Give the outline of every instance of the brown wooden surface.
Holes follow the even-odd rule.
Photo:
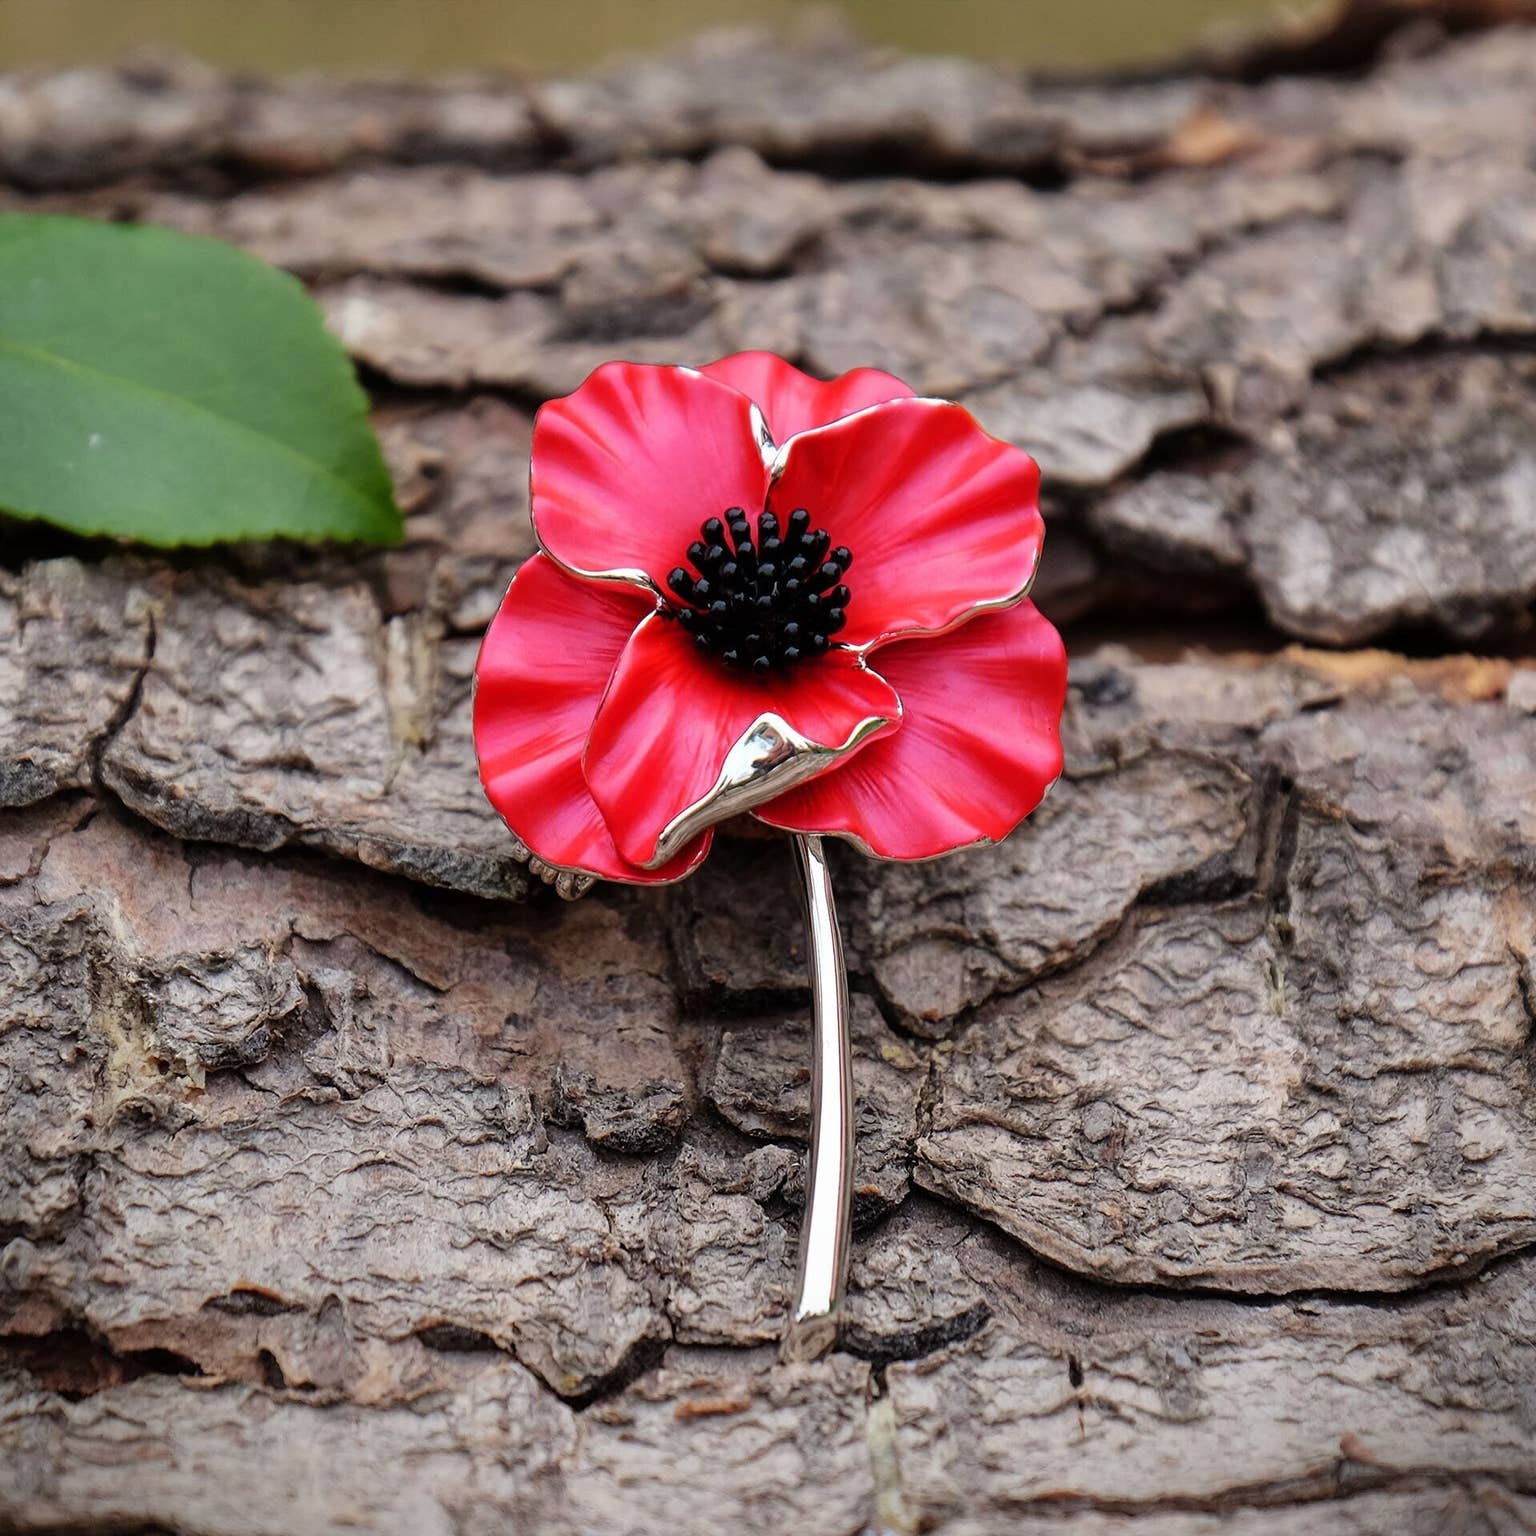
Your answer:
[[[218,1535],[939,1531],[944,1536],[1451,1536],[1536,1530],[1536,670],[1528,656],[1536,537],[1536,33],[1511,27],[1444,35],[1423,20],[1347,75],[1301,49],[1228,74],[1032,85],[973,65],[725,38],[567,83],[258,87],[179,66],[0,80],[3,203],[152,219],[230,238],[304,275],[366,372],[409,517],[409,542],[387,554],[245,549],[159,560],[0,523],[0,1529]],[[1050,532],[1040,595],[1074,646],[1065,780],[1009,845],[918,867],[835,861],[854,979],[860,1106],[858,1236],[843,1347],[812,1366],[777,1363],[796,1238],[809,1081],[801,948],[787,853],[773,841],[726,841],[697,877],[667,893],[603,889],[565,905],[530,878],[477,790],[465,711],[477,638],[529,541],[525,487],[531,409],[608,356],[687,362],[766,345],[823,372],[873,362],[966,403],[1045,464]]]

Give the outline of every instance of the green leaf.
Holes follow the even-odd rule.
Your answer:
[[[396,542],[402,534],[389,476],[366,414],[367,401],[339,344],[324,330],[318,308],[296,280],[223,243],[164,230],[60,217],[0,214],[0,508],[75,530],[167,546],[266,537]]]

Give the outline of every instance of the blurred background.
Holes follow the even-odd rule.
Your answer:
[[[148,47],[174,48],[226,67],[276,73],[312,69],[355,74],[493,67],[538,71],[567,70],[617,54],[656,48],[706,27],[750,22],[789,31],[830,9],[820,0],[437,0],[0,0],[0,67],[111,62]],[[1043,69],[1152,65],[1188,49],[1197,40],[1252,28],[1281,9],[1275,0],[846,0],[836,8],[864,37],[912,51],[961,53]]]

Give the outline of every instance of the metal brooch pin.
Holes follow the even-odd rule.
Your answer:
[[[720,823],[744,816],[791,834],[804,908],[813,1017],[811,1145],[797,1287],[784,1348],[798,1359],[818,1355],[835,1341],[848,1267],[855,1145],[848,984],[823,838],[842,837],[877,859],[922,860],[1002,838],[1035,808],[1059,774],[1066,663],[1060,636],[1027,599],[1043,542],[1036,463],[1023,451],[989,436],[960,405],[916,395],[895,376],[870,368],[819,381],[769,353],[749,351],[699,369],[611,363],[538,413],[532,442],[531,510],[539,551],[521,566],[486,636],[477,665],[473,731],[484,790],[528,853],[531,867],[571,897],[599,878],[651,885],[686,878],[704,860]]]

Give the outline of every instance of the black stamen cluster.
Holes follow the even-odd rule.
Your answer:
[[[700,538],[686,550],[692,570],[678,565],[668,576],[668,588],[683,606],[670,609],[701,650],[732,666],[746,667],[761,675],[826,651],[834,635],[844,627],[850,591],[841,581],[853,557],[846,547],[831,548],[828,532],[812,528],[808,510],[794,510],[782,529],[773,511],[761,514],[757,543],[745,511],[733,507],[721,518],[711,518],[702,525]]]

